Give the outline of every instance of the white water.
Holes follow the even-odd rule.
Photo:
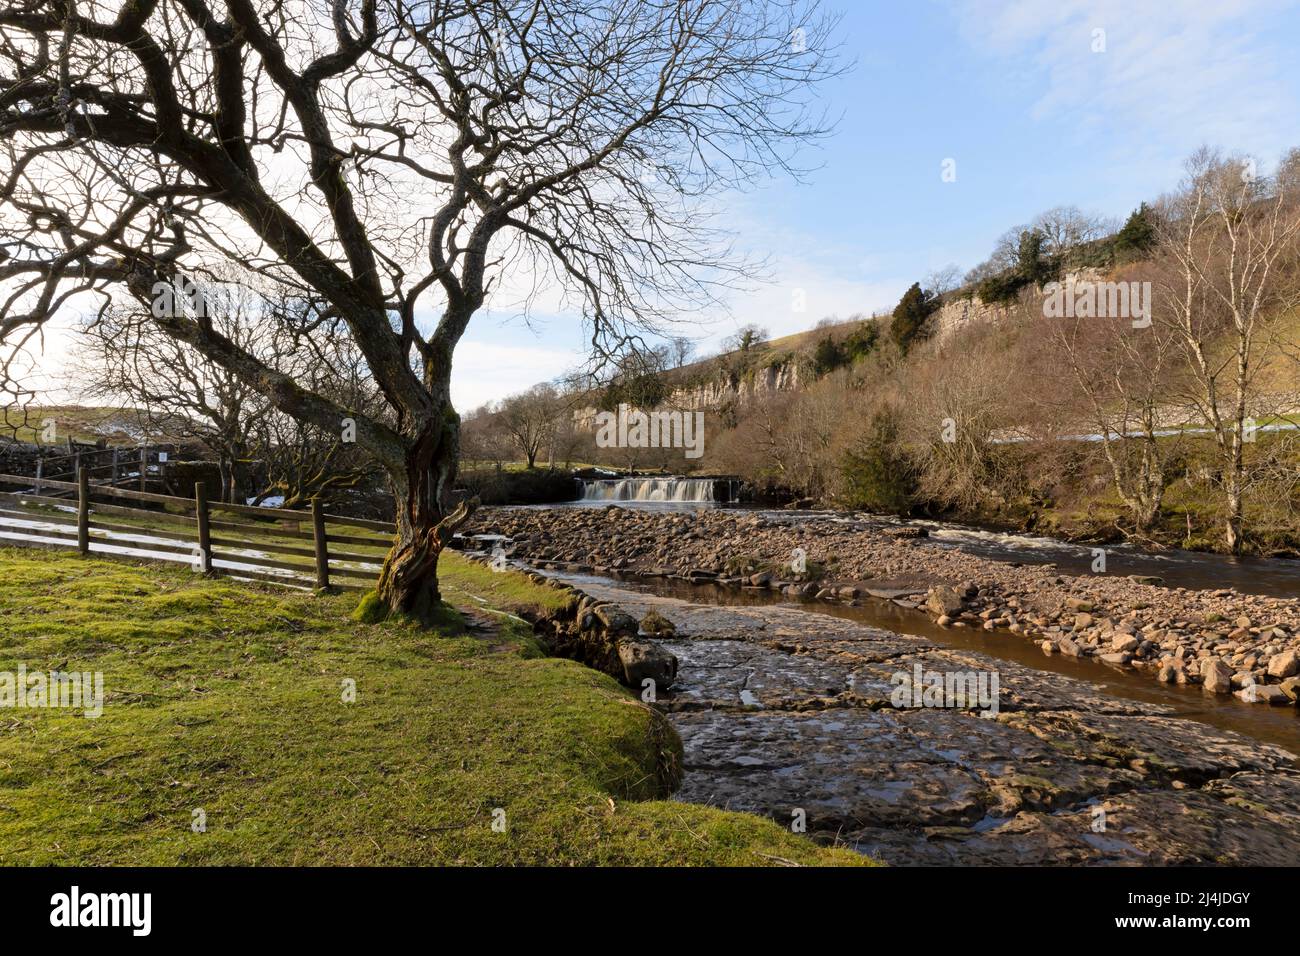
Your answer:
[[[714,479],[656,478],[626,478],[602,480],[583,481],[583,501],[702,502],[714,502]]]

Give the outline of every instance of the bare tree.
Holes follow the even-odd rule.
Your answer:
[[[552,443],[554,435],[567,411],[555,388],[548,384],[539,384],[521,393],[505,399],[498,414],[501,423],[516,449],[524,456],[528,470],[534,468],[538,457],[542,450]]]
[[[922,281],[922,288],[935,297],[942,296],[958,287],[961,280],[961,270],[956,264],[949,264],[931,271]]]
[[[471,463],[490,463],[498,468],[511,456],[513,448],[510,438],[502,424],[501,417],[493,403],[487,403],[465,413],[461,433],[461,453],[463,461]]]
[[[386,606],[421,616],[438,602],[437,557],[474,505],[450,508],[460,424],[449,397],[453,353],[471,319],[502,284],[561,291],[581,307],[595,351],[609,355],[644,330],[716,301],[715,289],[749,272],[708,218],[711,198],[793,168],[795,151],[827,128],[810,108],[811,82],[832,73],[826,20],[811,0],[332,0],[327,8],[301,0],[81,0],[0,0],[0,136],[6,155],[0,189],[0,280],[12,280],[0,313],[0,341],[15,347],[77,297],[127,295],[152,306],[165,289],[235,262],[311,301],[315,315],[344,323],[385,399],[390,421],[361,413],[269,367],[188,306],[155,312],[157,326],[249,383],[285,413],[329,431],[352,418],[358,442],[383,466],[397,502],[397,538],[377,585]]]
[[[263,394],[226,367],[211,361],[187,343],[161,332],[149,311],[129,304],[103,310],[79,326],[79,352],[69,377],[84,399],[130,403],[146,431],[159,431],[201,443],[216,457],[221,484],[219,500],[236,503],[278,495],[290,508],[334,487],[355,486],[374,468],[340,430],[327,432],[278,411]],[[273,370],[310,384],[313,390],[380,416],[383,409],[359,355],[346,336],[318,332],[305,352],[270,319],[275,312],[296,307],[291,301],[269,302],[246,282],[226,281],[205,284],[195,291],[214,330]]]
[[[1034,303],[1040,313],[1029,327],[1043,329],[1042,340],[1054,346],[1046,354],[1049,361],[1058,361],[1063,368],[1045,370],[1052,387],[1039,390],[1040,401],[1052,402],[1058,420],[1065,419],[1068,427],[1089,429],[1111,474],[1116,493],[1129,511],[1137,531],[1149,530],[1159,516],[1167,483],[1166,462],[1177,449],[1175,437],[1166,434],[1176,358],[1177,340],[1163,327],[1135,328],[1128,317],[1044,318],[1040,303]]]
[[[1252,419],[1264,410],[1255,407],[1262,349],[1271,337],[1270,326],[1300,304],[1300,290],[1293,279],[1300,257],[1300,152],[1291,152],[1272,179],[1260,174],[1252,158],[1226,157],[1216,150],[1202,147],[1187,160],[1185,178],[1176,191],[1160,200],[1158,220],[1162,272],[1154,319],[1176,334],[1189,376],[1186,399],[1209,430],[1220,455],[1218,479],[1224,498],[1224,531],[1226,548],[1235,554],[1243,546],[1245,493],[1249,484],[1244,445],[1253,439]]]
[[[1043,253],[1050,256],[1061,256],[1087,243],[1101,238],[1115,229],[1115,224],[1106,218],[1086,213],[1075,206],[1058,206],[1039,214],[1028,228],[1037,230],[1044,236]]]
[[[747,353],[768,341],[769,335],[767,330],[755,324],[747,324],[739,329],[724,341],[723,348],[728,351]]]
[[[258,391],[227,369],[210,362],[190,346],[159,331],[147,311],[129,306],[109,308],[79,328],[77,360],[70,369],[70,384],[79,389],[82,401],[124,401],[135,408],[145,431],[158,430],[203,444],[216,458],[221,484],[219,501],[242,503],[249,490],[254,422],[269,411],[269,403]],[[227,339],[271,365],[278,363],[266,339],[257,340],[259,302],[249,290],[233,285],[205,289],[213,327]]]
[[[669,343],[671,355],[671,364],[673,368],[680,368],[690,363],[695,355],[696,348],[695,344],[690,338],[683,336],[674,336]]]

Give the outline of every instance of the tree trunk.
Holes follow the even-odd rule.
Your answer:
[[[1227,514],[1225,524],[1225,543],[1229,554],[1239,554],[1243,545],[1243,516],[1242,497],[1239,483],[1233,481],[1229,487],[1227,497]]]
[[[389,610],[427,621],[441,603],[437,574],[438,558],[459,527],[463,525],[477,505],[477,499],[467,500],[449,512],[450,499],[457,466],[459,421],[448,403],[441,418],[427,425],[407,453],[404,467],[399,471],[390,471],[389,478],[396,506],[396,542],[386,558],[377,587],[378,595]]]
[[[218,462],[220,481],[220,490],[218,500],[227,503],[233,503],[233,465],[224,454],[219,456]]]

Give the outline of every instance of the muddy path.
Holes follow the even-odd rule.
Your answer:
[[[1281,747],[1179,716],[1176,706],[1115,696],[1088,682],[997,657],[787,605],[723,606],[633,590],[616,582],[583,577],[581,589],[641,617],[654,610],[673,623],[677,633],[659,640],[680,659],[678,681],[659,701],[685,743],[686,778],[675,799],[755,812],[804,830],[814,839],[840,842],[898,865],[1219,864],[1294,865],[1300,858],[1300,776],[1294,755]],[[997,684],[996,700],[921,694],[935,677]]]

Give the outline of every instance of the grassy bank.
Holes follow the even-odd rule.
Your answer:
[[[97,720],[67,709],[0,709],[0,864],[671,864],[862,863],[848,851],[822,849],[764,819],[664,801],[656,769],[679,745],[662,720],[607,677],[571,662],[541,657],[526,627],[501,614],[482,614],[495,625],[440,635],[392,623],[369,625],[348,620],[356,596],[318,598],[197,577],[187,570],[82,559],[72,554],[0,548],[0,670],[103,671],[106,704]],[[446,596],[460,606],[507,612],[558,600],[557,593],[514,575],[498,575],[450,555],[444,560]],[[492,829],[497,808],[504,812],[504,833]],[[343,701],[347,681],[355,682],[355,703]]]

